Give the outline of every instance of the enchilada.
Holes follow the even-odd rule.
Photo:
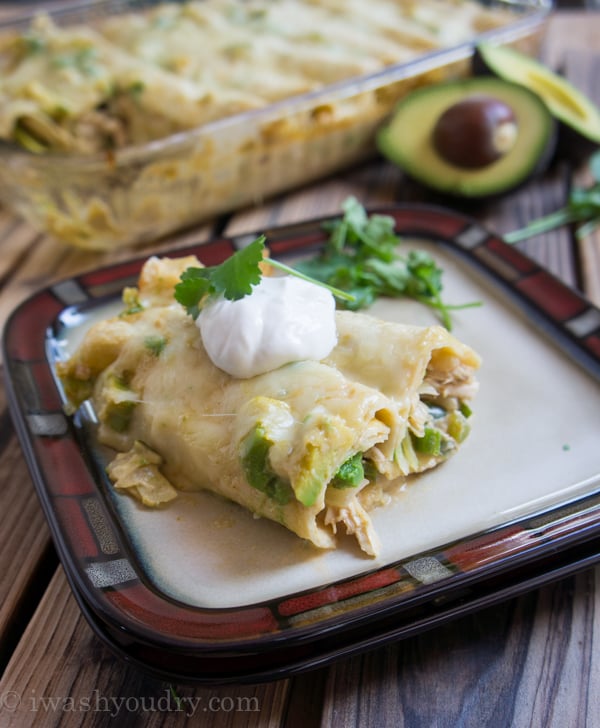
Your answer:
[[[338,533],[352,534],[365,554],[376,555],[380,546],[368,510],[385,503],[393,490],[407,478],[437,465],[455,453],[469,433],[470,402],[477,390],[475,375],[481,361],[476,353],[440,326],[418,327],[380,321],[368,315],[342,311],[336,312],[337,344],[324,360],[297,360],[243,380],[220,369],[210,360],[195,322],[173,298],[174,287],[185,269],[201,265],[196,258],[149,259],[143,268],[137,288],[124,291],[125,310],[118,316],[97,323],[91,328],[75,353],[57,369],[72,408],[89,398],[98,418],[98,439],[116,452],[107,472],[116,489],[134,496],[152,508],[176,498],[178,491],[207,489],[283,526],[320,548],[336,548]]]

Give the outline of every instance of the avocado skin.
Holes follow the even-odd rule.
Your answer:
[[[584,94],[566,79],[545,66],[539,61],[510,48],[483,43],[475,47],[471,62],[472,74],[477,77],[492,76],[523,85],[538,95],[547,106],[557,121],[557,133],[556,156],[570,157],[583,162],[600,144],[600,109]],[[587,110],[588,119],[575,119],[567,104],[559,104],[560,96],[572,99]],[[544,91],[532,78],[546,78],[548,83],[560,89],[560,94],[553,94],[551,103],[545,96]],[[533,69],[533,74],[521,73],[522,69]]]
[[[441,83],[417,89],[400,101],[387,123],[378,131],[377,144],[382,154],[401,168],[413,180],[445,197],[476,200],[496,197],[518,188],[534,176],[543,172],[554,157],[557,138],[557,124],[539,97],[524,87],[492,76],[469,78]],[[514,148],[501,160],[490,165],[483,171],[473,171],[456,167],[444,161],[434,149],[431,137],[436,119],[445,108],[473,94],[496,95],[507,103],[523,108],[522,116],[527,117],[527,124],[523,124]],[[402,125],[402,116],[413,103],[419,113],[407,130]]]

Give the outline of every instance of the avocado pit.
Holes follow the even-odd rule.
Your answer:
[[[511,107],[500,99],[481,94],[474,94],[447,108],[438,119],[433,129],[432,140],[434,147],[440,156],[448,162],[464,169],[478,169],[492,164],[510,151],[514,146],[518,132],[517,119]]]
[[[546,168],[554,153],[556,140],[556,123],[543,101],[534,93],[520,85],[490,76],[458,79],[415,89],[401,99],[387,122],[378,130],[377,141],[379,150],[414,180],[435,191],[456,197],[481,198],[498,195],[515,188]]]

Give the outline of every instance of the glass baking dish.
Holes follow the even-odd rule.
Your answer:
[[[539,50],[545,23],[553,4],[550,0],[515,2],[506,0],[480,3],[484,6],[504,9],[510,14],[506,23],[449,47],[417,53],[412,60],[396,63],[365,75],[355,76],[251,110],[234,114],[148,142],[95,154],[34,153],[10,141],[0,141],[0,200],[39,230],[80,248],[103,250],[138,245],[236,208],[258,203],[272,195],[315,180],[374,155],[374,133],[402,96],[417,86],[468,75],[474,43],[483,38],[509,45],[534,56]],[[141,12],[158,3],[121,0],[89,0],[49,14],[56,25],[92,24],[121,12]],[[28,29],[34,13],[0,25],[0,34]]]

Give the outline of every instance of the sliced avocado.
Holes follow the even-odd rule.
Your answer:
[[[246,435],[242,443],[241,462],[247,481],[251,486],[264,493],[280,505],[285,505],[291,501],[294,495],[290,485],[276,474],[270,467],[268,457],[270,448],[273,443],[268,437],[263,427],[259,424]]]
[[[321,449],[307,444],[302,460],[300,472],[298,474],[293,485],[296,497],[304,506],[309,507],[313,506],[322,490],[324,484],[330,480],[332,475],[332,465],[331,458],[327,458]]]
[[[600,144],[600,109],[584,94],[563,77],[557,74],[537,60],[508,47],[493,45],[489,43],[481,43],[476,48],[473,60],[473,69],[476,74],[490,73],[502,79],[522,85],[537,94],[544,102],[555,118],[581,138],[595,145]]]
[[[377,143],[382,154],[398,165],[411,177],[432,189],[455,196],[477,198],[500,194],[516,187],[546,167],[553,155],[556,142],[556,123],[546,107],[537,95],[522,86],[492,77],[482,77],[457,80],[429,86],[413,91],[400,101],[387,124],[378,132]],[[464,163],[456,159],[454,147],[463,149]],[[465,112],[464,124],[459,124],[461,113],[452,113],[460,106]],[[509,108],[509,117],[495,112]],[[493,148],[496,158],[491,157],[485,147]],[[482,153],[473,148],[480,144]],[[444,134],[440,134],[440,126],[444,126]]]

